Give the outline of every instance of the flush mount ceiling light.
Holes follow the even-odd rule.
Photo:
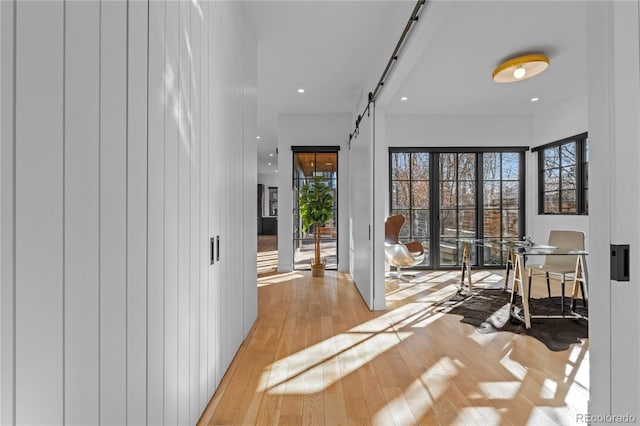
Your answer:
[[[303,94],[301,93],[305,93],[305,89],[301,88],[297,89],[297,92]]]
[[[537,75],[544,71],[549,66],[549,58],[542,54],[531,54],[517,57],[508,60],[499,65],[493,72],[493,80],[499,83],[509,83],[527,79]]]

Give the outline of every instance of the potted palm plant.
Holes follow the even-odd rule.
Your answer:
[[[333,205],[333,197],[330,189],[322,176],[315,176],[312,182],[306,182],[302,187],[299,198],[300,213],[303,233],[313,227],[315,242],[315,253],[314,262],[312,265],[312,276],[317,277],[323,277],[325,265],[321,263],[320,254],[320,227],[324,226],[332,217]]]

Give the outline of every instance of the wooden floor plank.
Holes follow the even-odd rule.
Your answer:
[[[484,335],[460,321],[461,317],[441,312],[436,303],[454,295],[459,278],[459,271],[423,271],[410,281],[387,280],[388,307],[386,311],[370,312],[347,274],[326,271],[325,279],[313,278],[306,272],[282,278],[279,274],[260,278],[258,319],[239,351],[200,420],[199,425],[237,424],[242,425],[406,425],[495,424],[506,425],[569,422],[586,409],[588,397],[588,340],[572,345],[567,351],[552,352],[533,337],[503,332]],[[473,277],[482,282],[502,282],[496,271],[475,271]],[[546,286],[543,281],[533,285],[534,297],[546,297]]]

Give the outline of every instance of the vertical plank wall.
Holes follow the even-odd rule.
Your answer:
[[[43,3],[17,2],[15,101],[15,281],[15,409],[16,422],[20,424],[35,424],[62,423],[64,419],[62,390],[64,386],[64,294],[65,290],[64,251],[64,108],[63,76],[64,60],[63,35],[64,10],[62,2]],[[33,410],[33,401],[40,401],[38,410]]]
[[[99,67],[100,39],[100,4],[96,2],[70,2],[66,6],[65,117],[65,192],[66,196],[65,229],[65,262],[66,280],[65,303],[65,421],[69,424],[97,424],[99,420],[99,365],[100,353],[99,310],[95,308],[99,305],[100,232],[99,212],[100,152],[100,71]],[[84,37],[71,37],[70,34],[84,34]]]
[[[255,217],[251,216],[257,177],[255,137],[257,60],[256,42],[245,22],[243,4],[221,1],[102,1],[82,2],[55,0],[2,3],[2,157],[2,252],[2,326],[0,419],[2,424],[195,424],[257,316]],[[220,237],[220,259],[210,264],[210,238]]]

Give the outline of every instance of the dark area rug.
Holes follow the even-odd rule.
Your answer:
[[[568,349],[571,344],[580,343],[581,339],[588,338],[588,323],[586,319],[540,318],[531,318],[531,327],[528,331],[522,322],[509,316],[509,303],[510,293],[499,289],[484,289],[475,291],[474,295],[455,295],[452,299],[441,303],[440,311],[450,314],[463,315],[461,322],[476,326],[481,333],[490,333],[502,331],[529,335],[541,341],[552,351],[562,351]],[[529,304],[531,315],[557,315],[561,314],[560,305],[560,297],[531,299]],[[582,315],[588,316],[587,308],[582,307],[582,301],[578,299],[576,311]],[[565,311],[569,310],[569,298],[565,298]],[[519,296],[516,303],[521,306]],[[516,312],[520,312],[520,308],[516,308]]]

